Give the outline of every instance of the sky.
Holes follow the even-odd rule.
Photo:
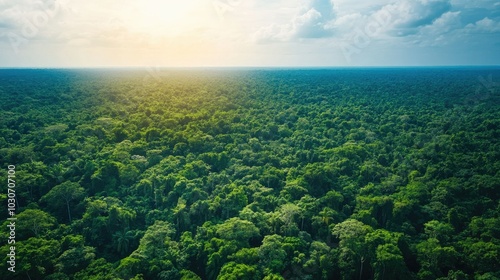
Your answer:
[[[372,0],[368,1],[338,0],[133,0],[0,0],[0,67],[203,67],[234,66],[273,67],[346,66],[414,66],[481,65],[500,65],[500,0]]]

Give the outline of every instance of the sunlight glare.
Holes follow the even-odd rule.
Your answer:
[[[130,28],[153,34],[158,35],[171,35],[178,34],[191,26],[194,19],[193,11],[195,7],[195,1],[173,1],[151,0],[141,2],[141,4],[136,6],[136,10],[131,12],[135,13],[134,20],[130,23],[134,26]]]

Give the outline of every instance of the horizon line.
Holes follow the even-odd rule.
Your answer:
[[[373,68],[429,68],[477,68],[486,67],[484,68],[500,67],[500,65],[488,64],[483,65],[381,65],[359,66],[313,66],[315,65],[307,66],[154,66],[150,65],[138,66],[68,66],[64,67],[60,66],[17,66],[0,66],[1,70],[17,69],[46,70],[60,70],[64,69],[85,70],[119,70],[150,69],[177,69],[181,70],[194,69],[351,69],[356,68],[360,69]]]

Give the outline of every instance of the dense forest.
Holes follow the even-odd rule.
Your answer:
[[[2,183],[0,187],[1,222],[0,279],[93,280],[133,279],[189,280],[409,279],[500,279],[500,89],[494,80],[500,77],[499,68],[348,68],[336,69],[163,69],[152,75],[141,69],[0,69],[0,163]],[[16,199],[15,272],[9,271],[9,245],[7,171],[15,164]]]

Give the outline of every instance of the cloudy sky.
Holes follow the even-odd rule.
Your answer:
[[[154,66],[389,66],[454,65],[500,65],[500,0],[373,0],[367,1],[343,0],[149,0],[0,0],[0,67],[75,67]]]

